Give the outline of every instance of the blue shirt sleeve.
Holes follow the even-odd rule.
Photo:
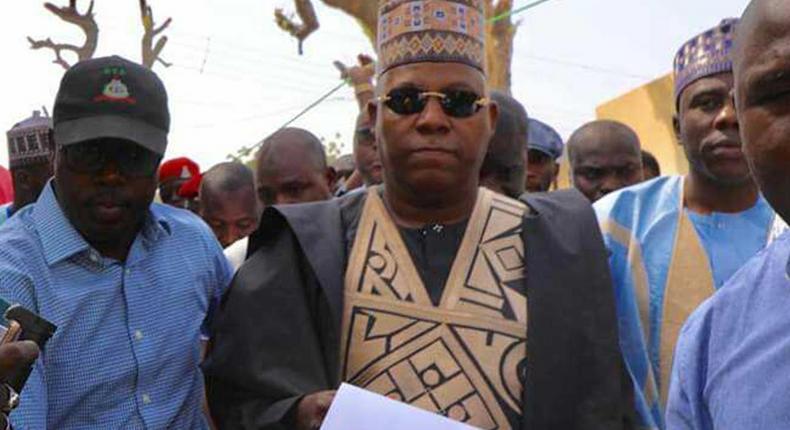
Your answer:
[[[704,388],[704,376],[702,372],[708,367],[704,364],[705,355],[702,350],[707,343],[709,332],[705,317],[709,309],[709,305],[703,305],[690,318],[682,331],[677,343],[666,414],[666,428],[676,430],[704,430],[713,429],[702,395]]]
[[[216,311],[218,308],[222,297],[229,287],[233,277],[234,272],[218,242],[211,236],[210,240],[207,240],[210,253],[210,258],[211,270],[214,275],[214,285],[208,290],[212,292],[209,298],[209,306],[207,315],[201,328],[201,334],[204,340],[208,340],[210,336],[210,324]]]

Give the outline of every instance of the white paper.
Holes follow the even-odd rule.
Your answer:
[[[343,384],[338,391],[320,430],[420,430],[424,429],[437,430],[476,430],[476,428],[444,417],[347,384]]]

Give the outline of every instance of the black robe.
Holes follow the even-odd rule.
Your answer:
[[[294,406],[303,395],[339,387],[339,350],[345,268],[366,194],[356,193],[334,201],[271,208],[265,212],[258,232],[251,238],[249,259],[240,270],[222,304],[213,325],[213,345],[204,367],[211,412],[220,429],[290,429]],[[587,430],[632,428],[633,404],[631,382],[623,368],[619,350],[613,290],[600,230],[588,201],[575,190],[523,197],[531,212],[524,221],[528,307],[528,370],[524,393],[522,430]]]

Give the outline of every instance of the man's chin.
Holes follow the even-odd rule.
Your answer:
[[[105,214],[93,212],[84,217],[85,221],[81,222],[82,226],[77,226],[80,231],[89,241],[96,242],[107,242],[116,241],[120,238],[129,235],[136,227],[134,220],[129,217],[128,212],[124,211],[124,213],[119,216],[114,213],[109,213]]]
[[[717,183],[725,186],[736,187],[748,185],[753,182],[753,178],[749,172],[733,171],[723,171],[722,170],[709,172],[709,176]]]
[[[408,181],[413,188],[422,192],[439,192],[450,191],[454,189],[460,189],[463,182],[462,178],[460,178],[446,170],[431,169],[417,172],[414,173]]]

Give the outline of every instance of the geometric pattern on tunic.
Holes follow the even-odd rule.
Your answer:
[[[368,194],[346,274],[342,353],[342,379],[363,388],[482,429],[511,429],[520,427],[523,388],[526,375],[527,303],[524,278],[525,274],[524,243],[521,235],[523,219],[527,209],[523,204],[482,189],[438,306],[432,303],[398,231],[374,189]]]

